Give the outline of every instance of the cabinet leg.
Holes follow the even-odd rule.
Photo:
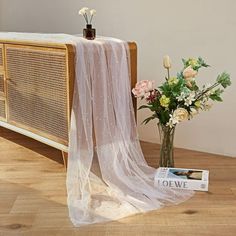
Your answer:
[[[68,153],[63,151],[62,152],[62,156],[65,169],[66,171],[67,169],[67,165],[68,157]]]

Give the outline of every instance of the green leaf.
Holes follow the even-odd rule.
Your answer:
[[[147,108],[151,109],[152,106],[145,105],[141,105],[138,109],[138,110],[142,109]]]
[[[179,80],[184,79],[183,74],[182,72],[179,73],[178,71],[177,76],[177,77]]]
[[[211,100],[212,98],[213,101],[217,101],[222,102],[223,101],[221,97],[219,96],[225,91],[219,88],[217,89],[209,96]]]
[[[215,90],[214,93],[218,95],[218,96],[222,94],[224,91],[225,90],[219,88]]]
[[[152,111],[156,111],[158,108],[159,104],[157,102],[153,102],[152,105],[153,106],[149,109]]]
[[[183,88],[185,85],[185,80],[181,78],[181,79],[178,80],[178,83],[173,86],[172,87],[172,92],[171,90],[173,97],[174,95],[174,98],[180,94],[183,90]]]
[[[153,116],[152,114],[152,116],[145,119],[142,123],[142,124],[146,124],[152,120],[158,117],[154,114]]]
[[[172,93],[171,89],[172,91],[172,89],[170,85],[166,82],[164,84],[159,87],[162,92],[162,95],[165,95],[166,97],[170,97]]]
[[[198,91],[199,89],[199,88],[196,83],[195,80],[192,84],[191,90],[194,91]]]
[[[208,67],[211,65],[206,64],[204,60],[200,57],[198,57],[198,62],[201,66],[202,67]]]
[[[182,61],[184,65],[184,68],[188,67],[187,66],[187,61],[186,60],[182,58]]]
[[[223,101],[221,97],[216,94],[213,94],[209,96],[211,100],[212,99],[213,101],[217,101],[222,102]]]
[[[165,110],[161,110],[163,111],[160,111],[159,116],[160,121],[162,124],[166,124],[169,120],[170,115],[169,117],[169,111]]]
[[[231,85],[230,75],[228,73],[224,72],[222,74],[218,75],[217,80],[217,82],[223,86],[225,88]]]

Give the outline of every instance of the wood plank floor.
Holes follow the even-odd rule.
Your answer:
[[[207,235],[221,236],[236,235],[236,158],[232,158],[179,149],[175,149],[176,163],[176,167],[186,167],[206,169],[210,169],[210,181],[209,192],[198,192],[188,201],[180,205],[168,207],[155,211],[130,217],[118,221],[78,228],[74,228],[68,217],[68,212],[66,202],[66,195],[65,182],[66,174],[62,163],[61,152],[31,139],[0,127],[0,236],[30,235],[35,236],[68,236],[72,235],[91,236],[120,236],[133,235],[138,236]],[[147,143],[142,143],[142,147],[146,158],[151,166],[157,167],[159,146],[158,145]]]

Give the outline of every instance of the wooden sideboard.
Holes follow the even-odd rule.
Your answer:
[[[73,45],[69,44],[42,43],[30,41],[6,40],[0,40],[0,126],[10,129],[14,131],[30,137],[60,150],[65,154],[68,150],[68,138],[70,118],[70,114],[72,103],[75,72],[75,62],[74,64],[75,53]],[[131,85],[133,88],[137,80],[137,45],[133,42],[129,44],[131,60]],[[134,98],[134,107],[136,112],[136,102]]]

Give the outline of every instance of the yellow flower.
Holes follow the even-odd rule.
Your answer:
[[[193,68],[199,65],[198,62],[199,61],[193,58],[191,58],[188,60],[188,64],[192,66],[190,67],[194,67]]]
[[[175,77],[170,77],[172,78],[168,79],[168,84],[170,85],[174,85],[178,83],[178,79]]]
[[[201,102],[199,100],[195,102],[194,105],[198,108],[200,108],[201,104]]]
[[[160,101],[161,106],[164,107],[168,107],[170,102],[170,98],[169,98],[164,95],[162,95],[159,101]]]

